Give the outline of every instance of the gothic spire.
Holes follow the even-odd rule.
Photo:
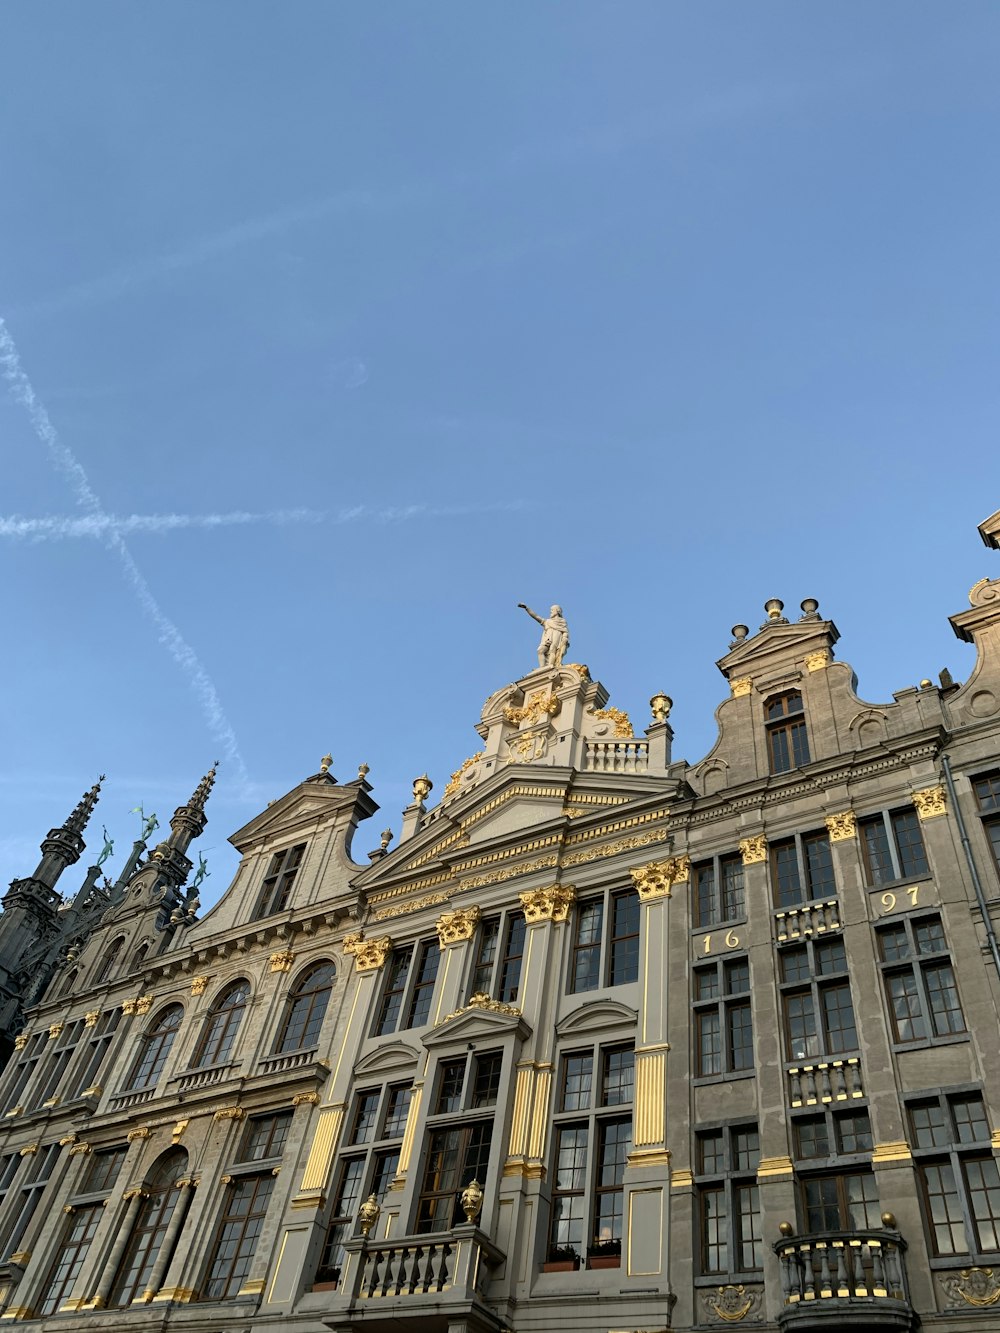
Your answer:
[[[101,774],[96,782],[89,791],[85,793],[67,820],[64,827],[67,832],[78,836],[82,834],[97,803],[101,789],[101,785],[105,779],[105,775]]]
[[[189,809],[203,813],[209,796],[215,781],[219,761],[215,760],[210,770],[202,779],[195,790],[188,805]]]

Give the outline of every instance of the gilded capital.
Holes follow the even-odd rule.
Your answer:
[[[144,1015],[150,1011],[154,1002],[154,997],[150,994],[139,996],[136,1002],[136,1007],[135,1012],[140,1015]]]
[[[481,910],[477,905],[467,909],[460,909],[445,913],[438,917],[436,925],[441,947],[471,939],[481,915]]]
[[[641,901],[646,902],[671,896],[672,885],[688,881],[690,873],[690,856],[682,855],[657,862],[649,863],[640,867],[632,868],[630,872]]]
[[[752,677],[734,679],[730,681],[731,692],[733,697],[742,697],[750,694],[753,686]]]
[[[48,1030],[48,1039],[51,1040],[58,1038],[63,1030],[64,1024],[62,1023],[51,1024]]]
[[[199,996],[203,994],[207,988],[209,980],[207,975],[195,976],[191,981],[190,994],[193,996]]]
[[[307,1091],[295,1095],[292,1100],[292,1106],[296,1108],[302,1105],[307,1105],[311,1106],[320,1104],[321,1099],[320,1094],[315,1091]]]
[[[829,650],[825,649],[821,649],[811,653],[805,657],[805,664],[808,671],[813,672],[825,669],[829,664],[831,659]]]
[[[17,1035],[14,1040],[14,1044],[15,1050],[20,1051],[26,1047],[29,1039],[29,1033],[23,1032]]]
[[[91,1028],[96,1026],[100,1017],[100,1011],[89,1011],[85,1013],[84,1024],[85,1028]]]
[[[272,973],[290,971],[295,958],[295,952],[289,949],[277,951],[269,956],[270,970]]]
[[[844,841],[853,838],[856,834],[856,817],[854,811],[847,811],[827,816],[825,821],[831,842]]]
[[[137,1009],[137,1000],[125,1000],[122,1005],[122,1011],[125,1016],[131,1016],[135,1014]]]
[[[235,1106],[219,1108],[214,1114],[213,1118],[215,1122],[220,1122],[232,1120],[238,1121],[244,1118],[245,1113],[242,1107]]]
[[[138,1141],[148,1140],[151,1136],[152,1131],[146,1126],[139,1126],[129,1131],[126,1136],[128,1142],[131,1143]]]
[[[366,939],[361,932],[344,937],[342,948],[345,953],[354,957],[357,972],[363,972],[377,970],[383,966],[392,948],[392,940],[388,935],[374,939]]]
[[[945,790],[943,786],[939,785],[911,793],[920,820],[926,820],[946,813],[946,805]]]
[[[765,861],[767,856],[767,839],[762,835],[756,835],[740,840],[739,847],[744,866]]]
[[[76,1155],[89,1156],[92,1152],[92,1148],[90,1144],[85,1142],[78,1142],[69,1148],[69,1156],[78,1156]]]
[[[552,885],[552,886],[519,893],[519,897],[524,909],[525,920],[528,924],[548,920],[555,922],[563,922],[567,920],[570,908],[576,897],[575,887],[570,885]]]

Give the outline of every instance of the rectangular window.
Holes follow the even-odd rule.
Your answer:
[[[19,1107],[23,1109],[25,1091],[32,1080],[43,1056],[48,1038],[47,1033],[39,1032],[30,1037],[14,1069],[13,1076],[5,1094],[5,1106],[9,1111]]]
[[[857,1050],[858,1040],[844,946],[841,938],[830,938],[785,947],[779,950],[780,968],[782,980],[781,992],[788,1060],[794,1062],[815,1057],[834,1056]]]
[[[602,1050],[602,1091],[601,1106],[631,1105],[634,1093],[634,1051],[632,1047],[617,1047]]]
[[[320,1283],[334,1283],[339,1280],[345,1256],[344,1242],[354,1233],[358,1208],[362,1200],[361,1190],[367,1159],[362,1156],[341,1160],[333,1210],[315,1280]]]
[[[920,1180],[925,1218],[934,1253],[941,1256],[989,1256],[992,1264],[1000,1250],[1000,1173],[991,1148],[989,1124],[981,1095],[962,1091],[912,1100],[907,1107],[911,1145]]]
[[[977,800],[984,833],[990,848],[996,870],[1000,874],[1000,770],[978,776],[972,780],[973,790]]]
[[[435,1114],[458,1112],[462,1105],[462,1095],[465,1079],[467,1061],[463,1059],[443,1062],[440,1069],[437,1099],[435,1105]]]
[[[64,1225],[56,1253],[43,1285],[43,1293],[37,1311],[38,1318],[56,1313],[71,1294],[93,1240],[104,1210],[101,1202],[74,1207]]]
[[[226,1187],[224,1209],[209,1256],[207,1275],[202,1293],[203,1300],[224,1300],[236,1296],[247,1279],[275,1183],[274,1176],[269,1172],[239,1176]]]
[[[698,928],[712,927],[743,919],[745,915],[745,895],[743,862],[740,853],[716,857],[693,867],[695,894],[695,923]]]
[[[253,1162],[281,1157],[291,1125],[292,1112],[281,1112],[251,1118],[244,1133],[238,1159],[241,1162]]]
[[[480,923],[476,955],[469,992],[470,996],[480,994],[511,1004],[516,1002],[519,990],[526,931],[526,924],[522,912],[510,912],[503,918],[487,918]]]
[[[493,974],[496,963],[500,925],[500,917],[495,917],[482,920],[479,931],[476,960],[473,971],[470,994],[492,994]]]
[[[808,1161],[867,1153],[872,1150],[873,1142],[869,1116],[867,1111],[838,1112],[827,1110],[822,1112],[796,1118],[793,1122],[795,1141],[795,1156],[797,1160]]]
[[[413,1028],[424,1026],[429,1021],[433,992],[438,970],[440,955],[439,941],[435,938],[424,942],[421,946],[417,970],[410,1003],[406,1027]]]
[[[917,917],[909,916],[877,931],[884,983],[895,1042],[902,1044],[921,1042],[964,1033],[966,1029],[955,978],[940,917],[935,914]]]
[[[377,1117],[381,1094],[380,1090],[358,1092],[356,1097],[354,1114],[348,1139],[349,1144],[356,1145],[368,1143],[372,1139]]]
[[[512,1004],[518,999],[526,929],[524,916],[519,913],[511,915],[508,919],[504,950],[500,964],[499,987],[498,999],[504,1003]]]
[[[800,691],[793,691],[769,700],[765,706],[765,715],[771,772],[776,774],[786,772],[809,763],[810,759],[807,731],[804,717],[802,697]]]
[[[272,857],[265,877],[254,918],[257,919],[283,911],[288,903],[292,887],[302,862],[307,845],[303,843],[275,853]]]
[[[484,1185],[487,1175],[492,1126],[491,1120],[438,1129],[431,1132],[417,1209],[416,1232],[421,1233],[444,1231],[464,1219],[460,1199],[461,1192],[474,1178]]]
[[[128,1146],[122,1145],[94,1153],[90,1160],[80,1193],[87,1194],[105,1192],[112,1188],[124,1163]]]
[[[475,1055],[473,1062],[473,1086],[471,1104],[474,1108],[483,1108],[496,1105],[499,1091],[502,1065],[502,1052],[491,1052],[481,1055]]]
[[[631,889],[605,893],[602,897],[584,900],[577,906],[570,971],[570,991],[576,993],[633,982],[638,976],[639,940],[639,900],[637,891]]]
[[[386,1112],[382,1138],[388,1138],[402,1137],[404,1132],[409,1110],[413,1087],[409,1084],[392,1086],[388,1093]]]
[[[744,956],[717,961],[694,969],[694,1013],[695,1073],[698,1078],[743,1072],[754,1068],[754,1058],[748,958]]]
[[[382,999],[374,1035],[386,1035],[395,1031],[402,1007],[408,973],[413,951],[411,946],[393,951],[390,958],[386,974]]]
[[[41,1200],[55,1166],[58,1150],[58,1144],[50,1144],[39,1148],[31,1155],[19,1192],[20,1198],[19,1205],[9,1220],[6,1233],[0,1246],[0,1260],[7,1261],[11,1254],[18,1251]]]
[[[756,1125],[740,1125],[699,1132],[696,1138],[695,1170],[697,1201],[696,1217],[700,1235],[700,1272],[707,1275],[755,1272],[763,1267],[763,1244],[756,1172],[759,1162],[759,1137]]]
[[[75,1099],[88,1094],[97,1096],[102,1089],[99,1080],[122,1014],[121,1008],[115,1008],[101,1014],[95,1027],[89,1030],[93,1033],[88,1043],[72,1089],[71,1097]]]
[[[589,1052],[565,1055],[563,1062],[563,1071],[562,1094],[560,1106],[561,1111],[577,1111],[589,1108],[591,1100],[593,1061],[593,1053]]]
[[[807,1177],[800,1181],[800,1196],[803,1212],[804,1230],[811,1234],[828,1231],[873,1229],[881,1226],[879,1205],[874,1172],[865,1170]]]
[[[884,812],[859,820],[858,824],[867,883],[876,886],[903,878],[927,875],[928,867],[918,816],[915,809],[911,806],[899,810]]]
[[[773,895],[776,907],[784,909],[801,905],[807,902],[833,898],[837,895],[828,833],[822,832],[796,836],[772,842],[769,849]]]

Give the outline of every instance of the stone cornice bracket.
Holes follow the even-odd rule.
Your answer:
[[[436,925],[441,948],[472,939],[481,916],[481,910],[477,905],[466,909],[459,909],[445,913],[437,918]]]
[[[151,1137],[152,1132],[147,1126],[139,1126],[129,1131],[126,1136],[128,1143],[147,1140]]]
[[[214,1112],[213,1119],[216,1123],[227,1121],[238,1121],[244,1118],[245,1112],[242,1107],[234,1106],[220,1108]]]
[[[374,939],[366,939],[362,932],[345,936],[341,946],[344,953],[354,957],[357,972],[375,971],[383,966],[392,948],[391,937],[385,936]]]
[[[547,920],[556,923],[565,922],[568,918],[570,908],[576,898],[575,886],[570,885],[553,885],[548,887],[522,892],[518,895],[523,907],[526,924],[531,924]]]
[[[845,841],[854,838],[856,834],[856,816],[852,810],[826,816],[825,822],[831,842]]]
[[[686,882],[690,875],[690,857],[685,854],[631,869],[630,873],[641,902],[649,902],[661,898],[670,898],[673,885]]]
[[[270,955],[269,961],[270,965],[270,973],[290,971],[296,955],[292,950],[287,949],[278,951]]]
[[[913,802],[917,810],[918,816],[921,821],[943,815],[947,813],[945,790],[942,785],[933,786],[912,793]]]
[[[744,866],[767,861],[767,841],[764,835],[756,835],[739,840],[739,847]]]

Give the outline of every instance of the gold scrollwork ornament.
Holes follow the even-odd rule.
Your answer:
[[[962,1270],[959,1274],[950,1274],[941,1278],[941,1285],[949,1297],[957,1304],[959,1300],[974,1307],[983,1308],[995,1305],[1000,1301],[1000,1283],[992,1268],[974,1267]]]
[[[747,1292],[745,1286],[729,1284],[718,1288],[716,1292],[708,1294],[704,1297],[704,1303],[708,1313],[725,1322],[737,1322],[745,1319],[760,1301],[760,1295],[756,1292]]]

